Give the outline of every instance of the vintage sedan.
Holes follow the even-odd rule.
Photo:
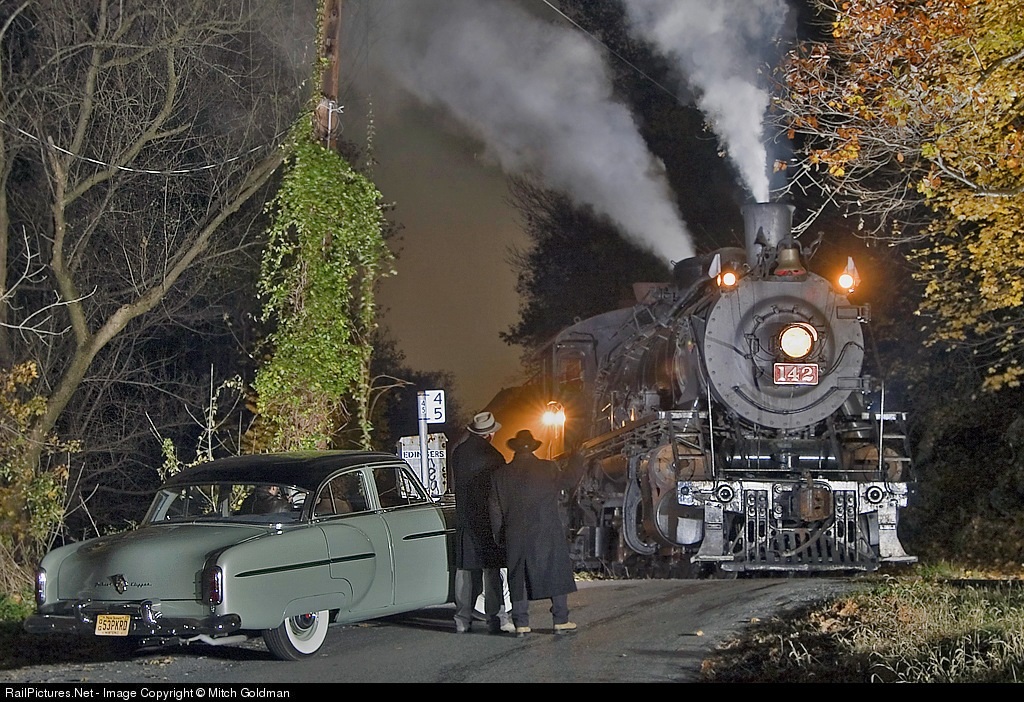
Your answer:
[[[179,641],[230,644],[261,634],[272,654],[283,660],[299,660],[320,650],[330,622],[350,623],[450,602],[453,571],[450,558],[452,507],[433,502],[407,464],[392,454],[369,452],[330,451],[242,456],[222,459],[185,470],[171,477],[158,491],[140,528],[60,547],[45,556],[36,575],[37,613],[24,622],[28,633],[84,633],[139,646]]]

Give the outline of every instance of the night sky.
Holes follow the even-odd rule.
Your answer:
[[[383,319],[413,369],[452,371],[463,410],[472,413],[483,407],[500,388],[520,384],[519,348],[506,345],[497,336],[516,322],[519,303],[514,274],[508,263],[509,248],[528,244],[507,201],[506,174],[525,174],[612,219],[630,239],[671,263],[693,254],[694,242],[660,159],[653,155],[640,135],[635,115],[612,96],[608,52],[541,0],[345,0],[341,103],[344,107],[345,138],[364,148],[367,142],[366,113],[373,111],[372,152],[378,164],[372,174],[387,202],[396,204],[390,217],[401,225],[396,276],[382,282],[379,300],[385,311]],[[723,206],[734,209],[736,200],[764,199],[766,156],[758,146],[760,119],[768,99],[754,85],[757,71],[751,48],[767,40],[758,33],[781,32],[787,0],[630,0],[635,28],[654,46],[671,47],[678,69],[678,93],[693,95],[683,84],[703,81],[701,107],[717,131],[737,175],[737,197]]]
[[[381,166],[374,177],[386,201],[396,203],[392,218],[403,225],[396,276],[383,281],[378,301],[385,310],[384,322],[398,341],[411,367],[424,370],[450,370],[456,375],[458,394],[467,413],[482,408],[501,387],[520,384],[519,363],[520,349],[501,342],[498,335],[517,320],[518,298],[515,292],[515,275],[506,260],[509,245],[525,246],[526,238],[517,224],[515,211],[505,201],[507,190],[502,172],[481,162],[474,152],[476,145],[439,127],[439,116],[428,110],[410,107],[395,114],[378,115],[377,152]]]

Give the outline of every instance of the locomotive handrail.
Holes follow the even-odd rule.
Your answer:
[[[672,410],[668,411],[661,410],[645,415],[614,430],[605,433],[584,442],[580,446],[581,451],[587,451],[600,445],[610,442],[619,437],[632,432],[639,428],[656,421],[667,419],[676,420],[703,419],[708,417],[707,413],[696,410]]]

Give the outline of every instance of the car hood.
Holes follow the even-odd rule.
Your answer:
[[[145,599],[158,600],[194,600],[200,597],[200,575],[210,553],[271,532],[266,526],[206,524],[161,524],[148,526],[129,532],[98,538],[85,542],[62,561],[56,574],[58,598],[64,600],[136,601]]]

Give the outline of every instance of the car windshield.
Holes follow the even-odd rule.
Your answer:
[[[145,523],[160,523],[190,521],[216,521],[249,522],[273,524],[295,522],[299,519],[308,494],[306,490],[282,484],[222,483],[201,483],[165,488],[157,493],[145,519]]]

